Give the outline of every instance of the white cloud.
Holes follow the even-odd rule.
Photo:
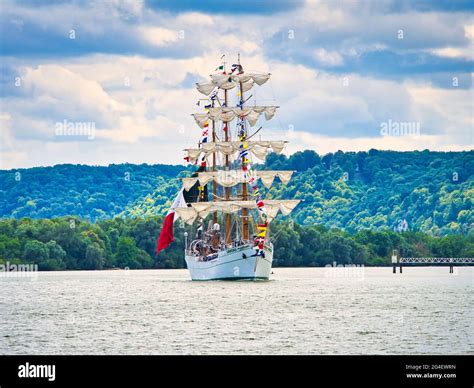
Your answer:
[[[462,145],[473,146],[474,123],[472,111],[472,105],[474,96],[472,89],[441,89],[435,88],[429,85],[407,85],[407,90],[410,94],[413,100],[413,107],[423,127],[427,129],[433,128],[449,137],[449,143],[455,142]]]
[[[176,19],[176,23],[179,25],[196,25],[202,27],[212,27],[215,22],[213,17],[209,15],[203,13],[193,12],[186,12],[188,13],[179,14]]]
[[[142,15],[144,6],[144,0],[109,0],[103,4],[113,11],[115,11],[120,14],[120,16],[127,18],[131,16],[137,17]]]
[[[434,54],[442,57],[453,58],[462,58],[470,60],[474,60],[474,25],[464,25],[464,35],[468,42],[467,46],[450,47],[450,46],[438,48],[430,51]]]
[[[321,64],[323,65],[336,66],[343,64],[343,57],[336,51],[331,52],[326,50],[322,48],[315,50],[313,55],[316,60]]]
[[[48,105],[55,103],[57,107],[67,115],[72,112],[81,112],[84,116],[95,115],[115,115],[124,110],[125,106],[121,105],[107,94],[96,80],[85,78],[78,74],[71,71],[63,66],[52,64],[41,65],[37,68],[26,68],[22,77],[26,91],[31,99],[37,99],[49,97]]]
[[[14,149],[2,163],[4,168],[40,164],[72,163],[151,162],[181,163],[183,154],[182,149],[196,143],[201,133],[189,114],[199,109],[195,104],[200,95],[191,85],[187,88],[177,87],[190,72],[204,79],[216,62],[217,53],[211,53],[206,56],[179,60],[98,55],[59,64],[47,64],[34,68],[25,69],[24,84],[27,91],[22,104],[8,102],[3,117],[8,117],[17,138],[10,139]],[[364,150],[375,148],[402,150],[417,149],[466,149],[472,125],[469,98],[471,91],[437,89],[430,85],[378,80],[353,74],[345,76],[316,71],[304,66],[266,60],[262,55],[254,55],[243,58],[247,71],[263,70],[273,73],[270,82],[252,91],[263,105],[276,103],[281,106],[275,118],[264,125],[261,138],[274,138],[287,135],[285,131],[292,124],[295,131],[290,134],[290,150],[313,148],[322,153],[338,150]],[[97,126],[94,140],[73,141],[52,136],[53,122],[73,117],[97,117]],[[417,120],[421,123],[421,136],[415,139],[407,137],[380,137],[380,123],[390,119],[397,121]],[[51,109],[49,117],[35,117],[39,104],[40,110]],[[126,74],[130,76],[130,87],[124,87],[123,81]],[[48,146],[40,152],[33,148],[42,143]]]
[[[160,47],[167,46],[173,43],[178,41],[179,37],[179,31],[174,31],[169,29],[157,27],[139,27],[138,31],[142,38],[144,40],[150,44]]]
[[[239,52],[239,51],[243,53],[250,54],[256,53],[259,47],[256,43],[249,40],[243,39],[234,35],[224,35],[218,38],[217,45],[225,48],[227,52]]]
[[[349,137],[355,137],[370,133],[375,137],[379,123],[390,118],[402,121],[418,119],[412,107],[412,99],[404,84],[393,81],[379,80],[354,74],[336,75],[326,72],[318,72],[301,65],[292,65],[281,63],[272,63],[271,71],[273,75],[271,85],[262,87],[262,91],[258,90],[258,96],[268,98],[273,94],[269,93],[275,91],[275,101],[270,101],[281,105],[279,118],[282,122],[284,127],[291,125],[297,130],[327,134],[339,135],[346,132]]]
[[[305,7],[297,12],[303,22],[311,24],[322,30],[326,30],[330,28],[335,29],[343,25],[348,22],[348,16],[344,9],[333,8],[329,3],[316,0],[316,1],[308,0]]]
[[[472,59],[473,57],[472,48],[468,48],[448,47],[444,47],[442,48],[430,50],[432,54],[442,57],[453,58],[461,58]]]
[[[474,24],[469,24],[464,26],[464,34],[466,37],[467,38],[472,41],[471,44],[474,43]]]
[[[103,129],[97,132],[97,138],[102,139],[107,139],[116,142],[134,144],[141,140],[144,141],[147,139],[152,137],[166,139],[165,135],[168,129],[179,130],[179,124],[171,120],[166,117],[160,116],[153,120],[148,120],[142,116],[134,115],[122,116],[118,118],[117,126],[115,128],[107,129]]]
[[[0,114],[0,149],[3,151],[12,149],[14,140],[13,136],[11,132],[11,117],[8,113]]]
[[[24,85],[19,95],[1,97],[2,142],[9,148],[2,155],[4,168],[61,163],[79,163],[102,164],[126,162],[182,162],[182,148],[196,143],[201,131],[190,116],[197,108],[195,103],[202,96],[194,89],[191,80],[204,80],[219,63],[221,54],[227,53],[226,63],[233,63],[240,51],[245,71],[271,71],[272,77],[269,83],[250,92],[260,104],[277,104],[281,106],[275,118],[263,126],[262,138],[283,135],[290,124],[295,130],[289,150],[314,148],[323,153],[339,149],[356,150],[375,148],[406,150],[411,149],[465,149],[472,144],[472,89],[439,89],[427,82],[391,81],[353,73],[341,74],[319,71],[298,63],[298,57],[279,52],[279,35],[287,42],[286,30],[295,29],[295,38],[288,47],[302,50],[323,66],[338,66],[359,58],[364,52],[390,49],[399,52],[417,49],[450,58],[473,58],[469,51],[474,40],[474,30],[463,14],[445,14],[434,12],[381,13],[376,6],[350,2],[339,8],[325,1],[309,2],[302,8],[279,15],[214,15],[192,12],[173,15],[147,9],[142,1],[115,0],[80,8],[70,5],[33,8],[17,6],[18,29],[34,22],[65,35],[74,26],[80,43],[86,32],[100,36],[117,33],[118,38],[128,37],[141,48],[136,55],[86,54],[72,57],[32,58],[37,64],[24,67],[24,60],[12,60],[22,74]],[[53,137],[54,122],[64,120],[96,121],[96,139],[79,141]],[[380,123],[389,120],[420,122],[422,135],[416,140],[408,137],[384,138],[379,136]],[[149,49],[170,52],[158,59]],[[402,42],[396,39],[398,29],[404,29],[405,37]],[[184,40],[178,36],[181,30],[185,31]],[[462,46],[468,40],[470,47]]]
[[[0,169],[9,169],[18,166],[23,165],[27,159],[27,153],[24,151],[18,151],[18,143],[14,136],[12,132],[11,123],[11,116],[6,113],[0,113]]]
[[[458,151],[473,150],[472,143],[457,144],[449,134],[437,135],[403,136],[365,137],[354,138],[344,137],[333,137],[317,135],[306,132],[298,132],[288,132],[281,135],[288,139],[289,143],[285,153],[290,154],[294,152],[309,149],[315,150],[318,154],[326,154],[330,152],[335,152],[339,150],[348,152],[367,151],[371,148],[381,150],[387,150],[408,151],[428,149],[434,151]]]

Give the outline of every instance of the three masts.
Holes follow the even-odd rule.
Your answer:
[[[265,200],[259,188],[261,183],[269,189],[276,177],[284,184],[288,183],[293,171],[266,171],[253,168],[253,161],[263,161],[270,151],[281,153],[287,141],[260,140],[255,137],[263,127],[255,128],[261,116],[270,121],[275,114],[277,106],[263,106],[247,103],[254,95],[246,95],[255,85],[262,86],[270,77],[270,73],[245,73],[240,60],[227,71],[225,62],[217,68],[210,81],[196,84],[198,91],[205,95],[205,112],[192,114],[202,133],[197,148],[186,148],[186,161],[198,165],[198,169],[191,177],[183,178],[183,185],[165,219],[157,244],[157,254],[173,241],[173,222],[179,217],[188,225],[197,221],[198,229],[195,238],[189,243],[185,232],[185,260],[192,280],[204,280],[269,279],[273,260],[273,245],[269,238],[269,224],[280,212],[287,216],[298,204],[300,200]],[[230,92],[236,88],[238,92],[235,104],[230,102]],[[209,226],[205,229],[206,217]],[[197,105],[201,107],[201,99]],[[212,191],[208,188],[212,183]]]

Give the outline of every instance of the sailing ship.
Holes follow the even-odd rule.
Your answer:
[[[196,84],[197,90],[206,97],[198,101],[197,106],[204,107],[204,111],[192,115],[202,131],[196,148],[186,148],[185,160],[198,166],[197,171],[190,177],[183,178],[183,185],[167,215],[158,241],[157,252],[169,245],[173,240],[172,224],[178,218],[188,225],[197,225],[196,233],[191,236],[185,231],[185,260],[192,280],[268,280],[271,272],[274,251],[270,231],[270,224],[279,212],[287,216],[298,204],[300,200],[265,200],[259,190],[260,182],[268,189],[277,177],[285,185],[291,178],[293,171],[262,171],[252,167],[253,162],[262,162],[269,152],[281,153],[287,141],[260,140],[262,126],[256,129],[260,117],[264,116],[266,120],[272,119],[278,106],[264,106],[258,105],[250,92],[254,87],[263,85],[269,80],[271,73],[245,72],[238,55],[238,62],[227,69],[224,55],[221,63],[210,76],[210,80]],[[259,132],[259,140],[254,139]],[[236,90],[235,97],[230,94]]]

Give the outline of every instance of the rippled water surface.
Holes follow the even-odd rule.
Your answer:
[[[404,274],[393,275],[391,268],[366,268],[356,271],[334,272],[325,268],[275,269],[270,282],[191,282],[185,270],[106,271],[78,272],[39,272],[36,279],[0,278],[0,354],[400,354],[474,354],[474,302],[473,298],[474,268],[456,268],[452,275],[446,267],[404,268]]]

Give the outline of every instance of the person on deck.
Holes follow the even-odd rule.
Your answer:
[[[214,223],[212,230],[211,245],[212,249],[216,252],[219,250],[221,241],[220,229],[220,225],[218,223]]]

